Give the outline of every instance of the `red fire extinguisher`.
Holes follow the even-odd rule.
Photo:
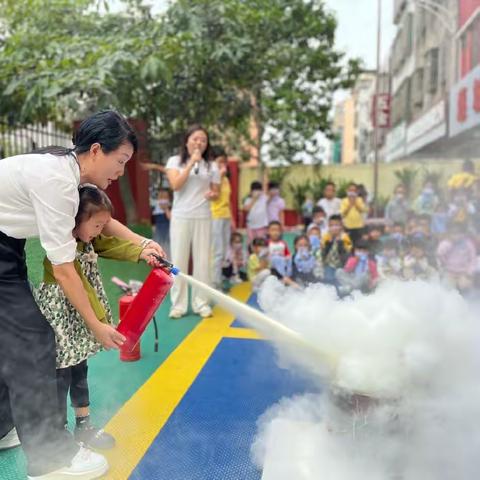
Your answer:
[[[138,361],[141,357],[141,343],[139,340],[132,350],[127,349],[123,346],[119,348],[120,356],[120,360],[128,362]],[[136,295],[128,293],[119,298],[119,314],[120,321],[121,323],[131,305]]]
[[[137,360],[139,357],[139,341],[148,324],[153,318],[156,311],[165,298],[173,283],[173,275],[178,274],[178,269],[164,259],[156,256],[162,267],[153,269],[136,295],[125,295],[120,304],[120,321],[117,330],[125,336],[126,340],[120,350],[122,355],[131,361],[133,352],[137,346],[138,353],[133,355]]]

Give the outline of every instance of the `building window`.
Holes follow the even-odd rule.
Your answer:
[[[423,43],[425,41],[426,35],[426,12],[424,8],[420,7],[418,11],[418,15],[416,15],[416,36],[419,42]]]
[[[407,16],[406,20],[405,37],[405,57],[409,56],[412,52],[414,41],[413,15],[414,14],[410,13]]]
[[[477,17],[472,27],[472,68],[480,64],[480,17]]]
[[[446,87],[449,75],[449,64],[450,66],[449,53],[451,52],[451,48],[450,43],[446,42],[439,52],[439,64],[440,78],[442,91],[445,91],[445,87]],[[458,53],[454,58],[458,59]]]
[[[413,96],[412,97],[413,102],[414,110],[421,109],[423,105],[423,96],[424,72],[423,68],[420,68],[415,71],[413,82],[414,82]]]
[[[439,48],[433,48],[427,52],[428,82],[427,86],[429,93],[433,95],[437,92],[438,88],[439,70],[439,58],[440,60]]]
[[[473,57],[474,49],[474,43],[473,39],[474,35],[472,26],[470,26],[464,33],[461,37],[460,42],[460,78],[464,77],[472,70],[474,63]]]
[[[405,122],[409,123],[411,116],[411,82],[410,78],[407,78],[398,89],[393,98],[392,107],[392,126],[394,127],[405,121]]]

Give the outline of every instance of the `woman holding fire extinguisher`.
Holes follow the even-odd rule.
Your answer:
[[[104,189],[124,173],[125,165],[137,149],[137,138],[132,128],[122,116],[112,111],[105,111],[90,116],[79,127],[73,138],[74,148],[50,147],[38,153],[14,156],[0,161],[0,305],[0,433],[0,450],[18,445],[17,432],[27,458],[28,478],[35,480],[82,478],[93,479],[103,475],[109,466],[104,457],[77,445],[64,427],[58,407],[56,373],[56,350],[54,332],[35,302],[28,283],[24,249],[25,239],[38,236],[52,266],[53,275],[67,297],[98,341],[106,348],[119,348],[125,338],[110,325],[99,322],[74,264],[77,245],[72,233],[79,204],[79,184],[90,183]],[[102,229],[106,235],[119,237],[141,246],[147,241],[113,219]],[[164,254],[160,246],[152,242],[148,245],[154,248],[160,256]]]
[[[172,261],[181,271],[187,271],[191,251],[193,264],[193,277],[205,283],[210,284],[211,217],[210,201],[218,198],[220,182],[219,170],[212,157],[208,133],[201,125],[193,125],[186,132],[178,155],[171,157],[166,164],[167,177],[174,192],[173,206],[171,211],[170,238]],[[171,289],[171,295],[172,305],[170,313],[171,318],[180,318],[187,313],[188,305],[188,288],[184,280],[177,279]],[[200,291],[192,289],[192,310],[202,317],[209,317],[212,312],[207,299]]]

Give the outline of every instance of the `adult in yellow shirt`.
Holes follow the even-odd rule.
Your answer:
[[[219,146],[213,147],[213,155],[218,167],[221,176],[220,187],[220,191],[217,199],[211,201],[212,227],[213,253],[213,281],[215,288],[222,289],[222,268],[225,262],[230,245],[230,241],[232,229],[232,216],[230,203],[231,187],[228,175],[228,159],[225,150]]]
[[[347,188],[347,196],[342,200],[340,209],[343,220],[343,224],[353,243],[355,245],[361,237],[365,226],[365,214],[368,210],[362,198],[358,195],[357,186],[355,183],[350,183]]]

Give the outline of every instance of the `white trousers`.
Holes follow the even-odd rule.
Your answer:
[[[213,219],[212,222],[213,260],[213,282],[215,287],[220,287],[222,283],[222,268],[228,252],[230,242],[231,230],[231,218],[221,218],[219,219]]]
[[[188,272],[189,259],[191,250],[193,265],[193,277],[207,284],[210,284],[210,263],[211,241],[211,219],[185,219],[172,217],[170,225],[170,246],[172,258],[172,262],[184,273]],[[178,309],[182,312],[187,312],[188,308],[188,285],[183,281],[177,278],[174,283],[171,289],[171,294],[172,308]],[[208,299],[199,291],[195,288],[192,288],[192,309],[196,313],[203,307],[208,304]]]

